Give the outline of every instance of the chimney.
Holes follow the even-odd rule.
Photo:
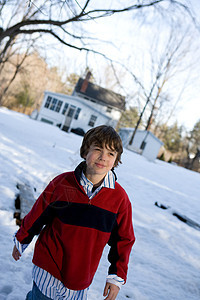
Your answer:
[[[91,76],[92,75],[90,71],[88,71],[84,80],[83,81],[80,91],[80,92],[85,93],[87,89],[89,80]]]

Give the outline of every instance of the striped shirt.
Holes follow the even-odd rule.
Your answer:
[[[62,282],[57,279],[49,273],[43,269],[35,265],[33,266],[32,275],[33,280],[41,292],[46,296],[52,299],[57,300],[86,300],[87,296],[88,288],[81,290],[77,291],[71,290],[65,287]],[[114,189],[115,187],[115,177],[112,171],[109,171],[105,177],[103,181],[100,186],[93,191],[93,183],[85,177],[83,171],[80,179],[80,183],[83,187],[90,200],[104,187]],[[107,275],[107,281],[116,285],[120,288],[125,281],[116,275]],[[14,236],[14,241],[17,248],[22,255],[28,244],[20,244]]]
[[[103,187],[114,189],[115,187],[115,178],[113,173],[111,172],[113,171],[109,171],[105,177],[101,185],[98,187],[93,191],[93,187],[94,187],[93,183],[85,176],[83,172],[82,173],[80,181],[80,183],[83,187],[85,192],[89,198],[90,199],[92,199],[101,189]]]
[[[87,296],[88,288],[83,290],[76,290],[78,291],[71,290],[65,287],[62,282],[43,269],[39,268],[39,267],[35,265],[33,266],[32,275],[33,281],[35,282],[38,288],[42,293],[44,295],[52,299],[59,300],[86,300]]]

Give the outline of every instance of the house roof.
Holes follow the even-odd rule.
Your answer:
[[[112,91],[101,87],[88,81],[87,84],[85,91],[82,90],[83,82],[84,84],[84,79],[80,77],[75,87],[75,93],[87,100],[93,100],[97,102],[99,104],[106,106],[110,106],[123,110],[125,109],[125,97]]]

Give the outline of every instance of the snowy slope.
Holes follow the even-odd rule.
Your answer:
[[[174,210],[200,224],[200,174],[160,161],[150,162],[135,153],[125,150],[122,158],[123,164],[116,169],[119,182],[126,190],[133,205],[133,216],[136,241],[131,254],[127,284],[120,291],[118,299],[151,300],[200,300],[200,232],[177,219],[172,214]],[[0,300],[6,299],[11,300],[22,300],[31,287],[32,283],[31,277],[33,242],[25,252],[20,261],[16,262],[12,259],[11,254],[13,245],[12,236],[17,229],[13,216],[15,195],[17,194],[17,183],[28,182],[36,189],[34,193],[36,198],[40,194],[48,182],[59,173],[74,169],[81,160],[79,156],[79,149],[82,137],[72,134],[68,134],[53,126],[32,120],[27,116],[1,108],[0,113],[0,242]],[[108,247],[106,247],[98,270],[90,289],[88,300],[104,299],[102,295],[108,266],[107,257]],[[156,201],[170,207],[170,209],[163,210],[154,205]]]

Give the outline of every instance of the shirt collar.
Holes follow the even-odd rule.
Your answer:
[[[104,187],[108,188],[115,189],[115,176],[112,171],[109,171],[106,175],[103,181],[100,186],[101,188]],[[87,178],[83,172],[83,170],[81,176],[81,181],[80,181],[83,186],[86,185],[91,189],[93,188],[93,183]]]

